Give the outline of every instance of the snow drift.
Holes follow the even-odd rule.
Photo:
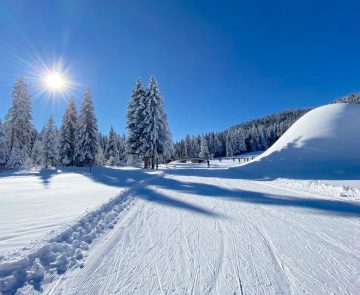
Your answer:
[[[322,106],[307,113],[296,122],[284,134],[276,143],[255,160],[247,165],[242,167],[240,171],[245,175],[264,178],[283,177],[329,179],[360,178],[360,138],[359,134],[360,126],[360,105],[339,103]]]

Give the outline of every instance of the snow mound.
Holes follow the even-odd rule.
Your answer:
[[[307,113],[296,122],[293,125],[276,143],[255,160],[242,168],[242,171],[248,173],[253,176],[273,178],[274,177],[285,177],[329,179],[360,178],[360,138],[359,134],[360,126],[360,105],[339,103],[327,105],[317,108]]]

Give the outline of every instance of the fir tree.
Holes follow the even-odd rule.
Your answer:
[[[0,119],[0,168],[4,167],[6,163],[7,159],[7,146],[5,128],[4,123],[3,125]]]
[[[258,129],[259,143],[259,149],[261,150],[265,150],[267,149],[269,145],[267,136],[266,135],[266,131],[263,125],[259,125],[257,129]]]
[[[133,158],[138,160],[142,155],[142,146],[144,142],[143,134],[144,132],[144,128],[143,124],[144,122],[145,102],[145,91],[142,85],[141,80],[137,80],[127,107],[127,128],[128,132],[127,141],[127,151],[129,155]]]
[[[42,166],[44,163],[44,153],[43,144],[39,137],[39,135],[35,140],[33,144],[31,154],[32,164],[35,166]]]
[[[62,120],[62,125],[60,131],[59,140],[60,162],[61,164],[69,166],[74,164],[75,144],[75,140],[78,116],[76,107],[75,102],[73,97],[71,97],[64,113]]]
[[[209,153],[207,140],[205,136],[203,136],[201,137],[200,150],[199,157],[204,159],[208,159],[210,154]]]
[[[52,114],[49,118],[47,125],[45,126],[42,138],[43,160],[44,164],[46,168],[50,166],[56,166],[58,162],[59,156],[58,142],[57,133],[54,124],[53,118]]]
[[[97,166],[101,166],[105,165],[105,158],[104,154],[103,149],[99,146],[98,150],[95,156],[95,159],[94,164]]]
[[[185,150],[184,156],[186,159],[190,158],[192,154],[192,147],[191,140],[189,135],[186,135],[184,142],[184,152]]]
[[[105,156],[107,165],[113,166],[117,164],[119,160],[119,154],[117,142],[118,140],[117,135],[113,127],[111,127],[109,134],[109,138],[107,144]]]
[[[32,110],[31,99],[26,85],[22,76],[15,83],[12,93],[12,104],[7,116],[8,124],[8,135],[9,155],[6,166],[11,167],[20,167],[25,165],[30,158],[31,145],[31,141],[33,128],[31,123],[32,119]]]
[[[144,135],[142,143],[142,152],[146,161],[150,160],[152,169],[154,169],[161,157],[163,160],[171,158],[172,150],[172,142],[168,124],[167,116],[164,109],[163,100],[156,81],[154,77],[151,77],[149,81],[149,86],[146,94],[144,116]]]
[[[126,163],[127,161],[127,154],[126,143],[126,139],[125,135],[118,135],[117,138],[117,144],[119,155],[119,161],[123,163]]]
[[[78,124],[76,132],[75,147],[75,159],[76,163],[80,166],[90,166],[90,171],[92,166],[94,163],[96,154],[97,154],[99,144],[98,141],[98,132],[96,116],[95,115],[93,102],[91,93],[89,87],[85,93],[83,102],[81,106],[78,120]]]
[[[226,138],[226,156],[229,157],[233,157],[234,155],[233,146],[233,142],[232,137],[229,131]]]
[[[235,134],[235,141],[236,151],[233,152],[236,154],[240,154],[246,151],[245,138],[244,133],[242,129],[238,129]]]

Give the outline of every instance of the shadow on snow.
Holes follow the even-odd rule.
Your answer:
[[[352,217],[360,217],[360,205],[345,201],[322,199],[287,196],[281,196],[251,191],[225,189],[215,185],[209,184],[189,182],[184,182],[169,178],[159,177],[151,181],[151,185],[157,187],[162,188],[165,193],[147,187],[141,188],[136,196],[151,202],[155,202],[164,205],[190,211],[212,217],[227,217],[220,213],[191,203],[183,200],[173,198],[166,195],[166,190],[176,191],[180,194],[184,193],[199,197],[212,197],[235,200],[235,201],[272,206],[282,206],[306,208],[320,211],[324,213]],[[39,171],[33,171],[26,172],[10,170],[2,170],[0,177],[19,176],[27,176],[32,175],[40,178],[46,188],[50,184],[53,177],[58,174],[63,173],[74,173],[83,175],[90,178],[94,181],[102,184],[124,188],[132,186],[140,181],[148,179],[153,176],[150,170],[136,169],[123,169],[103,168],[93,167],[91,174],[88,168],[67,168],[60,169],[43,169]],[[260,178],[242,177],[241,171],[242,167],[231,169],[209,169],[205,168],[191,169],[172,169],[166,170],[166,174],[173,175],[208,177],[214,177],[232,179],[252,179],[263,180]]]

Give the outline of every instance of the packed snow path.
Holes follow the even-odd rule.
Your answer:
[[[128,211],[124,213],[115,228],[93,245],[88,254],[84,267],[69,271],[44,290],[50,294],[360,294],[360,208],[358,202],[325,197],[305,192],[298,192],[260,181],[237,179],[230,172],[223,169],[174,169],[168,171],[161,177],[155,178],[145,186],[136,191],[135,199]]]

